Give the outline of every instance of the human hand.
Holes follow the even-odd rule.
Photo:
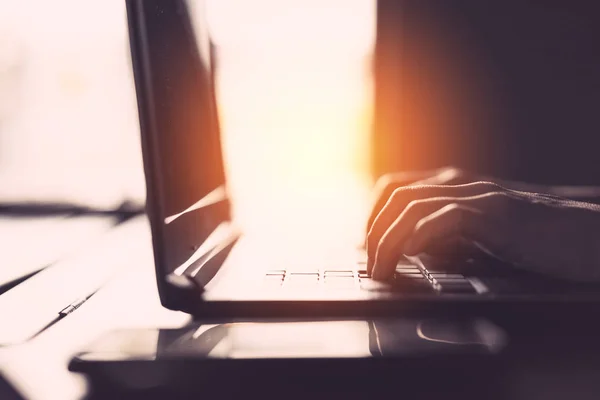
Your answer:
[[[432,185],[453,185],[464,184],[485,179],[477,175],[454,167],[446,167],[438,169],[426,171],[390,173],[383,176],[376,182],[373,190],[375,202],[367,223],[367,231],[369,231],[375,219],[388,200],[396,189],[407,186]]]
[[[530,271],[575,281],[600,282],[600,206],[587,203],[572,201],[550,195],[510,190],[491,182],[476,182],[462,185],[422,185],[402,187],[394,191],[374,220],[367,238],[368,271],[374,279],[383,280],[391,277],[402,254],[415,255],[426,251],[438,242],[459,239],[472,244],[485,252],[514,265]]]

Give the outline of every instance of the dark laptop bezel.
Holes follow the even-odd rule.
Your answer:
[[[204,285],[211,279],[238,236],[232,232],[213,246],[204,254],[196,254],[198,249],[211,233],[222,223],[230,220],[230,203],[224,187],[225,181],[224,170],[219,171],[221,184],[221,193],[207,205],[189,211],[178,218],[168,227],[164,220],[169,217],[165,211],[165,188],[160,173],[159,128],[156,120],[159,109],[156,104],[152,78],[153,68],[149,47],[146,14],[153,3],[145,0],[126,0],[132,66],[136,90],[147,195],[146,200],[146,210],[150,223],[155,264],[156,279],[161,303],[169,309],[191,312],[190,306],[200,301]],[[221,152],[220,136],[214,89],[211,86],[207,102],[212,105],[208,117],[211,121],[205,122],[208,132],[217,143],[217,152]],[[199,262],[203,264],[202,273],[190,274],[176,274],[172,265],[180,265],[194,255],[199,260],[192,266],[197,267]],[[212,86],[214,77],[212,65],[200,65],[192,65],[198,68],[198,74],[204,74]],[[179,0],[170,2],[169,6],[185,6],[185,2]],[[188,28],[193,29],[190,19]],[[198,53],[198,63],[202,62]]]

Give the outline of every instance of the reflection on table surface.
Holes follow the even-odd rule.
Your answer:
[[[507,340],[501,329],[484,319],[460,320],[424,319],[409,319],[403,318],[366,321],[256,322],[246,322],[215,324],[195,324],[179,329],[160,329],[116,331],[91,345],[80,357],[100,360],[173,358],[178,356],[199,358],[218,359],[297,358],[338,358],[397,357],[407,355],[491,354],[501,351]]]

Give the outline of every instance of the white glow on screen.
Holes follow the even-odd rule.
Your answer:
[[[230,190],[234,200],[235,216],[246,231],[257,231],[287,241],[322,239],[325,233],[339,239],[344,235],[350,240],[349,232],[362,233],[362,213],[366,210],[365,189],[368,178],[368,135],[371,119],[371,56],[375,32],[375,2],[370,0],[287,1],[263,0],[250,2],[241,0],[214,0],[207,3],[210,29],[217,48],[217,91]]]

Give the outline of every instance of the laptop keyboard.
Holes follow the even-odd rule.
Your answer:
[[[316,288],[331,289],[360,290],[368,287],[371,280],[366,271],[364,263],[358,263],[355,267],[346,270],[336,269],[325,269],[310,271],[297,271],[285,269],[271,270],[266,272],[264,279],[267,287],[272,288],[304,289],[311,290]],[[440,271],[428,271],[425,267],[409,263],[408,261],[402,261],[398,265],[389,289],[396,291],[401,291],[409,293],[432,293],[477,294],[476,290],[469,280],[460,274]]]

